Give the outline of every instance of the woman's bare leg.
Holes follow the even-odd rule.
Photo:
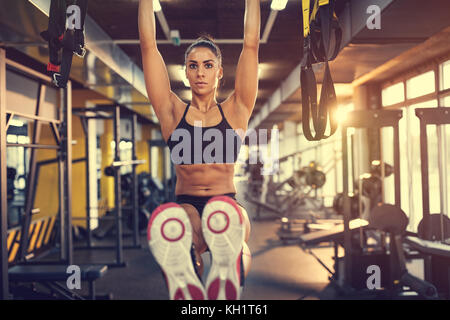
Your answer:
[[[193,205],[185,203],[187,204],[180,204],[180,206],[184,208],[190,220],[192,227],[193,233],[193,237],[192,241],[194,245],[195,257],[196,257],[197,265],[196,267],[201,277],[203,275],[204,267],[203,261],[200,255],[207,250],[207,246],[203,237],[201,226],[201,220],[200,215],[197,210]]]

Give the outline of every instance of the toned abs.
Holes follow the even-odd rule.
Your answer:
[[[177,180],[175,192],[176,195],[186,194],[198,196],[205,196],[232,193],[236,193],[236,189],[233,181],[235,164],[190,164],[188,165],[175,165]],[[192,125],[196,121],[202,121],[204,127],[214,126],[221,121],[221,115],[217,107],[213,107],[205,113],[197,109],[191,108],[186,117],[186,121]],[[244,121],[242,115],[236,115],[229,111],[234,107],[229,99],[220,105],[222,105],[224,113],[229,123],[235,130],[239,128],[246,132],[248,120],[246,116]],[[181,119],[186,106],[183,102],[175,105],[174,116],[174,121],[170,126],[161,128],[163,137],[166,141]],[[241,136],[242,140],[245,137]]]

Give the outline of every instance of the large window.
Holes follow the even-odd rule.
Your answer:
[[[399,103],[404,101],[405,97],[404,96],[404,82],[400,82],[396,84],[388,87],[382,90],[382,104],[383,106],[387,106]]]
[[[443,90],[450,89],[450,60],[445,62],[440,65],[440,90]]]
[[[403,116],[399,123],[400,149],[400,158],[401,198],[402,208],[409,217],[409,229],[415,232],[422,216],[422,192],[421,169],[420,144],[420,123],[415,113],[415,108],[433,108],[437,107],[437,100],[432,100],[402,108]],[[427,131],[428,141],[429,174],[430,190],[430,208],[431,212],[435,213],[439,212],[439,176],[436,153],[437,147],[436,131],[430,126]],[[390,127],[382,130],[382,135],[383,157],[386,162],[393,165],[393,131]],[[385,179],[385,191],[384,196],[387,203],[395,203],[394,195],[394,176],[392,175]]]
[[[450,94],[446,92],[450,87],[450,60],[441,64],[435,69],[439,71],[438,83],[436,83],[435,71],[432,70],[405,80],[382,90],[382,103],[384,107],[394,104],[403,111],[403,116],[399,123],[400,148],[401,204],[403,209],[409,218],[408,230],[416,232],[423,215],[420,147],[420,122],[415,113],[416,108],[437,108],[440,101],[440,106],[450,107]],[[439,136],[436,126],[427,126],[428,150],[428,161],[429,183],[430,213],[441,213],[441,195],[447,204],[447,208],[450,207],[450,200],[448,196],[441,194],[440,182],[450,184],[450,160],[450,148],[442,148],[447,155],[446,170],[439,168],[438,157],[438,141],[443,147],[450,139],[450,125],[447,125]],[[390,127],[381,130],[382,153],[384,161],[393,165],[393,131]],[[395,203],[394,182],[394,176],[385,179],[384,188],[384,201],[388,203]],[[430,99],[430,94],[436,92],[436,88],[441,89],[436,93],[435,98]],[[401,99],[406,93],[406,99]]]
[[[430,71],[406,80],[406,85],[407,99],[411,99],[425,95],[431,93],[435,91],[435,76],[434,71]]]
[[[447,216],[449,216],[450,204],[450,162],[450,124],[444,127],[444,132],[442,140],[443,152],[446,153],[446,158],[444,158],[446,167],[446,186],[446,190],[447,205],[445,209],[447,210]],[[441,99],[441,106],[450,107],[450,95]],[[447,64],[449,67],[447,70],[447,74],[450,78],[450,62]]]
[[[444,107],[450,107],[450,96],[448,96],[441,99],[441,106]]]

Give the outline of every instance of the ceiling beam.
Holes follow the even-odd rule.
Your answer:
[[[382,13],[394,0],[353,0],[348,2],[347,2],[345,7],[339,18],[343,33],[340,51],[341,50],[350,43],[353,38],[362,30],[366,27],[367,20],[369,16],[367,12],[367,8],[372,5],[377,5]],[[267,118],[291,95],[300,88],[300,74],[301,66],[299,63],[290,74],[275,91],[265,104],[261,107],[259,112],[253,116],[249,124],[249,129],[256,129]],[[313,70],[320,69],[320,65],[314,65]]]
[[[359,78],[353,82],[353,86],[358,86],[372,80],[380,81],[404,72],[414,70],[418,65],[423,64],[423,61],[432,61],[438,57],[447,57],[450,50],[450,26],[437,33],[422,43],[406,51],[375,69]]]
[[[156,41],[158,45],[174,45],[174,42],[170,38],[170,28],[161,10],[156,14],[167,40],[158,40]],[[276,19],[278,12],[277,10],[271,10],[264,29],[262,36],[260,40],[260,44],[266,44]],[[104,40],[100,40],[95,42],[96,45],[114,44],[117,45],[140,45],[140,39],[106,39]],[[215,39],[214,42],[218,44],[243,44],[245,39],[241,38],[239,39]],[[198,39],[180,39],[180,44],[190,44],[196,41]]]
[[[85,30],[86,46],[91,54],[95,55],[99,59],[112,70],[120,76],[140,93],[147,98],[147,93],[145,85],[144,76],[142,71],[120,47],[112,43],[112,40],[106,32],[88,15],[86,15],[85,24]],[[51,0],[27,0],[31,3],[38,9],[46,15],[49,16],[50,4]],[[108,43],[102,45],[102,42]]]

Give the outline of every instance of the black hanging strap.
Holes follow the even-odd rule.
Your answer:
[[[83,58],[86,53],[84,39],[84,24],[87,11],[88,0],[51,0],[48,28],[40,34],[49,44],[49,62],[47,66],[47,70],[51,76],[55,85],[60,88],[65,88],[69,78],[72,62],[73,53]],[[75,14],[75,10],[70,10],[70,5],[75,5],[79,7],[80,17],[80,28],[66,29],[66,23],[68,16]]]
[[[302,98],[302,122],[303,132],[306,138],[311,141],[316,141],[330,137],[337,129],[336,115],[337,101],[333,82],[329,68],[328,61],[333,60],[338,54],[342,37],[342,32],[340,28],[336,17],[334,11],[335,0],[310,0],[303,0],[302,5],[304,16],[304,30],[303,53],[300,78]],[[324,63],[325,69],[322,86],[320,101],[317,105],[317,84],[312,65],[319,63]],[[325,131],[329,120],[330,126],[330,134],[325,136]],[[330,54],[330,43],[334,37],[334,45]],[[311,125],[311,121],[315,134],[311,133]]]
[[[52,0],[50,6],[48,29],[42,32],[41,33],[42,38],[49,43],[49,63],[47,67],[47,71],[54,71],[58,73],[61,62],[59,56],[59,52],[63,46],[62,43],[64,37],[66,18],[66,0]]]

